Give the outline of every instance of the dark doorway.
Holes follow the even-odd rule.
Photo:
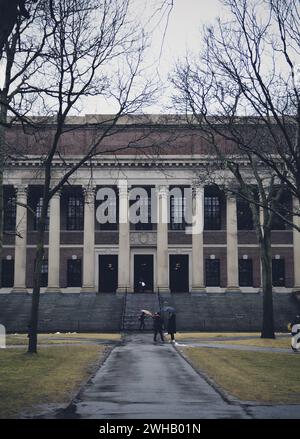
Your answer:
[[[81,287],[82,285],[82,266],[81,259],[68,259],[67,264],[67,286],[70,287]]]
[[[116,292],[118,284],[118,255],[99,255],[99,292]]]
[[[153,255],[134,255],[134,292],[153,292]]]
[[[189,292],[189,266],[188,268],[189,260],[188,255],[170,255],[169,267],[170,291],[173,292]]]
[[[9,260],[7,259],[3,259],[2,262],[2,287],[4,288],[8,288],[13,287],[14,283],[14,261],[13,259]]]

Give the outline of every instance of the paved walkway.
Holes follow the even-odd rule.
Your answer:
[[[115,348],[93,378],[83,389],[78,396],[68,408],[56,414],[57,418],[130,419],[225,419],[274,418],[295,418],[300,419],[300,406],[257,406],[226,398],[216,387],[211,385],[188,364],[174,348],[171,344],[152,343],[152,334],[134,334],[126,336],[124,342]]]

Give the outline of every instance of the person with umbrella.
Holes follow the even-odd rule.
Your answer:
[[[176,317],[175,310],[168,310],[169,314],[168,318],[167,327],[168,334],[170,334],[171,338],[171,342],[175,343],[175,338],[174,334],[176,333]]]
[[[139,330],[143,331],[145,328],[145,321],[146,315],[144,311],[142,311],[140,316],[139,317],[140,324],[139,329]]]
[[[161,340],[163,342],[164,342],[163,331],[163,321],[161,317],[160,312],[157,312],[152,315],[153,321],[154,340],[155,343],[157,340],[157,335],[159,332]]]
[[[148,316],[152,316],[152,313],[150,311],[143,309],[141,311],[141,315],[140,315],[138,320],[140,321],[140,325],[139,328],[141,331],[145,329],[145,318]]]
[[[165,306],[163,309],[164,312],[168,312],[167,330],[171,337],[171,342],[175,342],[175,338],[174,334],[176,333],[176,317],[175,308],[171,306]]]

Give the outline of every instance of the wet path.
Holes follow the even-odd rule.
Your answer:
[[[151,334],[132,334],[125,337],[124,343],[114,349],[104,364],[68,409],[60,413],[59,417],[68,418],[127,419],[163,419],[185,419],[246,418],[250,417],[244,407],[237,403],[231,403],[223,398],[220,393],[209,384],[178,354],[172,345],[159,343],[153,344]]]

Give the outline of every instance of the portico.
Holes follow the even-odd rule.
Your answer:
[[[157,221],[149,227],[137,227],[130,222],[130,206],[129,193],[133,182],[136,187],[138,181],[131,178],[122,179],[115,188],[117,199],[118,223],[103,230],[97,223],[96,212],[97,203],[96,194],[98,189],[108,183],[103,181],[91,186],[83,185],[59,192],[51,199],[49,211],[49,227],[46,235],[44,277],[47,283],[43,285],[48,293],[55,292],[74,291],[74,287],[66,281],[73,273],[78,280],[75,290],[92,293],[109,291],[123,293],[137,291],[138,265],[142,263],[137,256],[148,255],[147,272],[149,288],[144,289],[148,292],[178,292],[182,289],[186,292],[199,293],[207,291],[231,292],[244,290],[239,284],[241,261],[249,259],[248,253],[252,255],[257,246],[251,237],[251,242],[247,243],[238,227],[238,208],[236,198],[223,195],[224,201],[217,204],[217,196],[210,196],[209,187],[194,184],[194,175],[184,171],[185,179],[158,180],[156,176],[148,176],[148,181],[155,189],[156,202],[151,201],[151,206],[157,206]],[[19,233],[4,244],[4,261],[12,261],[3,265],[14,268],[12,292],[26,292],[31,286],[29,274],[33,267],[34,239],[33,220],[25,207],[29,203],[34,205],[32,194],[36,194],[38,188],[28,182],[13,186],[14,195],[17,200],[15,218]],[[181,223],[174,223],[174,219],[181,207],[173,204],[170,195],[170,188],[184,183],[187,188],[189,180],[192,194],[192,225]],[[254,282],[246,290],[258,291],[259,281]],[[294,264],[293,276],[298,279],[298,264]],[[178,284],[175,279],[180,269],[182,282]],[[285,254],[292,247],[292,243],[284,246]],[[214,223],[218,214],[221,218],[219,224]],[[298,241],[298,234],[294,231],[294,242]],[[108,287],[108,279],[112,279],[113,287]],[[210,216],[214,222],[212,230],[209,222]],[[99,256],[114,256],[110,260]],[[105,263],[111,272],[104,270]],[[34,207],[38,215],[38,203]],[[242,266],[247,268],[250,264],[243,263]],[[290,231],[285,231],[286,236],[290,236]],[[278,253],[278,244],[274,244]],[[104,276],[103,283],[100,276]]]

